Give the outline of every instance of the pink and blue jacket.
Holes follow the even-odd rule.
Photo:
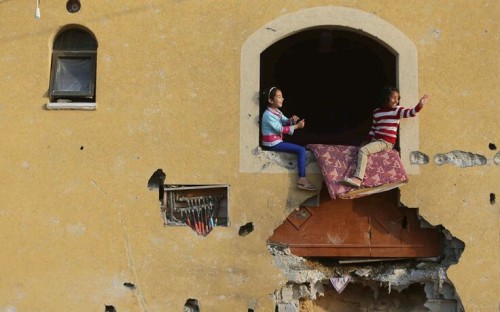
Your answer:
[[[291,119],[285,117],[281,111],[279,110],[275,112],[268,108],[263,114],[262,121],[261,129],[262,139],[262,145],[267,146],[274,146],[283,141],[283,134],[293,135],[294,131],[294,128],[291,124]]]

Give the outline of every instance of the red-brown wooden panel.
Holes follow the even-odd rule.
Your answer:
[[[440,255],[441,246],[439,230],[434,228],[420,228],[416,209],[411,209],[398,207],[396,190],[352,200],[335,200],[323,195],[319,207],[304,207],[294,212],[277,228],[269,239],[269,243],[281,244],[289,247],[292,253],[299,256],[322,257],[350,257],[405,258],[436,257]]]

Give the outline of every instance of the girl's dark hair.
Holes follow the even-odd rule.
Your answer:
[[[379,101],[379,105],[382,106],[388,101],[390,95],[394,92],[400,93],[398,89],[394,87],[385,87],[387,88],[383,88],[380,94]]]
[[[273,86],[273,87],[268,88],[261,92],[260,97],[260,101],[262,104],[263,105],[268,106],[269,104],[269,99],[273,99],[276,94],[277,91],[280,90],[278,87]]]

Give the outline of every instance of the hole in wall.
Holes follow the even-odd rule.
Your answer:
[[[495,204],[496,200],[496,195],[494,193],[490,193],[490,204],[493,205]]]
[[[341,311],[411,311],[424,306],[426,299],[424,285],[414,284],[405,289],[400,292],[394,291],[393,292],[381,291],[374,285],[364,285],[360,283],[355,283],[344,292],[340,294],[331,286],[325,288],[325,296],[317,300],[315,306],[332,309],[330,308],[334,307]],[[364,300],[355,300],[359,298],[364,298]]]
[[[162,185],[163,185],[166,177],[166,174],[161,170],[163,169],[157,169],[152,175],[149,179],[147,185],[148,189],[150,190],[158,188]]]
[[[491,143],[489,145],[489,149],[492,150],[496,150],[497,148],[495,144]]]
[[[161,170],[163,169],[157,169],[148,180],[147,186],[149,190],[158,189],[159,191],[159,196],[158,196],[160,203],[163,199],[164,195],[164,183],[166,176],[166,174]]]
[[[82,146],[81,145],[80,150],[83,150],[85,148]]]
[[[124,286],[130,289],[134,289],[136,288],[134,284],[129,282],[127,282],[123,283]]]
[[[452,283],[445,274],[450,265],[457,264],[466,245],[441,225],[434,226],[429,223],[418,213],[418,209],[406,207],[399,202],[399,193],[391,195],[392,190],[383,193],[367,196],[360,204],[361,198],[352,200],[325,200],[323,196],[319,207],[304,207],[304,212],[312,211],[303,218],[296,217],[293,212],[275,231],[268,241],[268,249],[273,257],[275,265],[280,268],[288,280],[285,286],[275,292],[274,296],[276,311],[293,311],[304,304],[310,307],[309,311],[326,307],[335,307],[334,311],[439,311],[462,312],[463,307]],[[298,240],[285,243],[276,242],[277,233],[283,233],[283,227],[288,229],[284,237],[295,236]],[[363,251],[366,240],[370,240],[365,252]],[[391,248],[384,251],[382,243]],[[361,220],[368,220],[366,226]],[[330,252],[334,256],[324,256]],[[309,229],[320,229],[315,232]]]
[[[251,233],[254,229],[253,223],[251,222],[248,223],[240,227],[238,234],[242,237],[246,236]]]
[[[105,312],[116,312],[116,310],[114,306],[110,305],[105,305]]]
[[[206,236],[217,226],[229,226],[230,222],[229,213],[229,185],[178,185],[168,184],[164,186],[164,194],[161,200],[160,209],[166,226],[189,226],[197,235]]]
[[[200,306],[198,301],[199,300],[190,298],[190,299],[187,300],[184,306],[184,312],[199,312],[200,310]]]

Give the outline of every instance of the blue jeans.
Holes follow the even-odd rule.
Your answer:
[[[297,155],[297,161],[298,173],[299,177],[305,177],[306,152],[305,148],[302,146],[291,143],[283,142],[281,142],[276,145],[269,147],[265,148],[272,151],[281,152],[293,153]]]

